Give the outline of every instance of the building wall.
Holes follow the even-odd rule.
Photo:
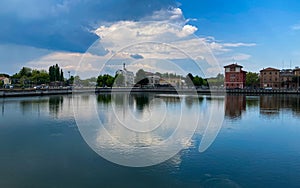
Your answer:
[[[261,88],[271,88],[276,89],[280,88],[280,71],[276,69],[264,69],[260,71],[260,78]]]
[[[224,87],[228,88],[229,89],[237,88],[241,88],[241,89],[245,87],[246,73],[246,72],[242,70],[242,66],[236,65],[237,64],[233,64],[231,65],[223,67],[225,68],[225,74]]]

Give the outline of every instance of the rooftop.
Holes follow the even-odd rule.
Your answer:
[[[243,66],[236,64],[238,63],[234,63],[229,65],[224,66],[224,68],[231,67],[241,67],[242,69]]]
[[[261,70],[260,71],[260,72],[267,71],[280,71],[280,70],[275,68],[269,67]]]

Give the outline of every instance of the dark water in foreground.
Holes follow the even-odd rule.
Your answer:
[[[184,96],[180,98],[166,95],[157,97],[162,99],[151,104],[151,100],[158,96],[138,94],[128,98],[130,111],[137,117],[142,119],[148,116],[152,109],[169,111],[172,117],[180,116],[181,110],[185,112],[193,112],[195,107],[200,107],[200,115],[205,115],[207,110],[213,106],[221,103],[225,106],[223,124],[214,141],[206,151],[201,153],[198,151],[201,140],[205,132],[201,120],[192,139],[187,146],[172,158],[158,165],[137,168],[120,166],[104,159],[91,149],[82,137],[74,119],[73,110],[72,96],[52,96],[25,98],[14,98],[0,99],[0,187],[159,187],[290,187],[300,187],[300,97],[291,95],[235,96],[231,95],[224,98],[211,98],[207,96],[201,96],[197,99]],[[100,96],[78,95],[75,102],[87,103],[94,100],[99,113],[100,120],[110,123],[112,113],[111,104],[115,105],[117,110],[123,113],[123,118],[127,119],[128,109],[123,112],[125,96],[98,95]],[[182,117],[187,125],[194,123],[193,119]],[[82,114],[88,121],[88,114]],[[137,143],[147,143],[136,139]],[[162,109],[160,104],[164,104]],[[136,144],[132,140],[131,144]]]

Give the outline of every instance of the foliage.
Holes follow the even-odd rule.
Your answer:
[[[207,83],[211,86],[217,86],[219,87],[223,85],[224,83],[224,75],[219,73],[216,77],[212,77],[207,79]]]
[[[197,75],[197,76],[194,77],[193,82],[194,86],[202,86],[204,82],[203,83],[203,78],[202,78]]]
[[[246,86],[250,87],[254,87],[259,85],[259,74],[257,73],[251,72],[247,72],[246,75]]]
[[[38,71],[40,70],[33,70],[31,74],[31,77],[28,78],[30,81],[36,84],[45,84],[50,82],[50,78],[48,73],[44,70]]]
[[[96,81],[97,82],[97,86],[99,87],[103,87],[107,86],[108,87],[112,87],[115,80],[115,78],[107,74],[103,74],[105,75],[99,75]],[[90,81],[94,81],[94,78],[91,78]]]
[[[193,83],[194,77],[191,73],[188,73],[185,79],[185,82],[188,87],[191,87],[195,85]]]
[[[146,78],[146,74],[144,70],[143,69],[139,69],[136,74],[135,81],[135,83],[137,83]]]
[[[51,82],[56,81],[64,81],[64,77],[62,69],[60,69],[60,66],[59,68],[58,64],[54,65],[49,67],[49,72],[50,80]]]

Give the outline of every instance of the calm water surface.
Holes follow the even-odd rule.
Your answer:
[[[110,162],[98,155],[85,141],[85,136],[81,134],[74,118],[74,108],[71,95],[0,99],[0,187],[184,187],[300,187],[300,97],[292,95],[269,95],[257,96],[229,95],[223,98],[212,98],[208,96],[196,97],[147,94],[137,94],[129,96],[104,94],[99,96],[89,95],[78,95],[73,102],[81,105],[95,102],[99,117],[103,124],[112,135],[118,136],[119,140],[129,145],[134,143],[138,147],[146,147],[172,134],[172,122],[184,112],[188,113],[182,120],[187,127],[196,122],[193,118],[195,109],[199,109],[199,114],[202,118],[190,142],[177,155],[166,161],[155,166],[137,168],[121,166]],[[112,115],[119,112],[121,120],[134,125],[135,119],[129,118],[132,114],[139,120],[143,120],[151,115],[161,114],[168,123],[162,123],[163,130],[157,129],[155,136],[144,135],[134,137],[119,130]],[[206,123],[213,114],[209,109],[222,103],[224,107],[224,121],[214,141],[205,152],[199,152],[199,146],[204,133]],[[98,134],[99,146],[121,151],[126,155],[126,147],[121,148],[105,141],[100,130]],[[90,113],[86,112],[81,115],[88,121]],[[158,118],[152,121],[160,122]]]

